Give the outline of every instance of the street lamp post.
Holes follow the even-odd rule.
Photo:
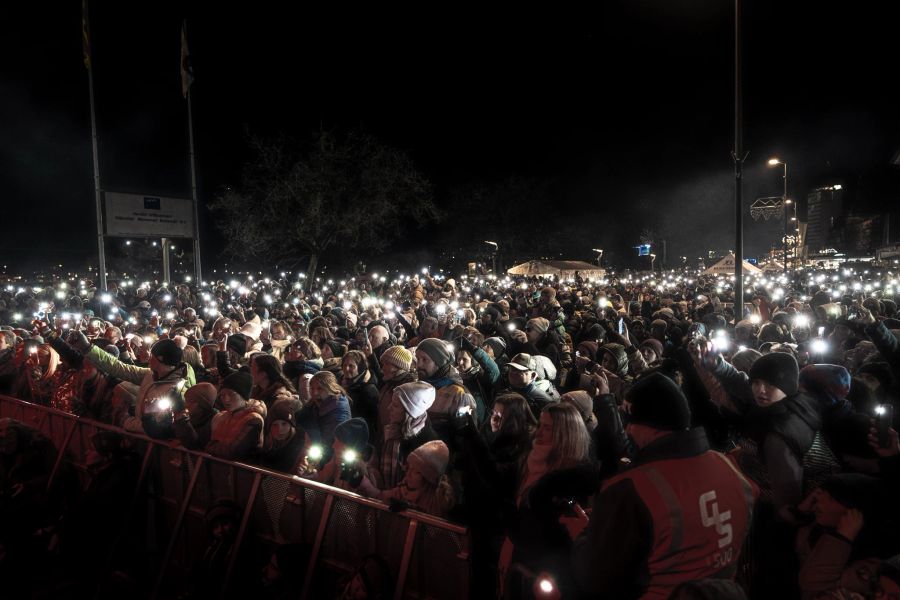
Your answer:
[[[655,272],[655,264],[656,254],[652,254],[651,252],[650,256],[651,258],[651,272]]]
[[[495,248],[492,254],[492,271],[495,276],[497,275],[497,267],[496,262],[497,254],[499,250],[499,245],[493,241],[489,241],[485,240],[484,243],[491,245]]]
[[[596,248],[592,249],[594,252],[598,253],[597,260],[598,267],[601,267],[601,263],[602,255],[604,251],[603,249],[599,249]]]
[[[787,163],[776,158],[773,158],[768,161],[769,166],[783,165],[783,193],[782,198],[784,223],[783,234],[783,271],[786,275],[787,267],[788,225],[789,220],[787,206],[791,202],[787,197]]]
[[[735,271],[734,294],[735,312],[736,318],[743,318],[743,246],[742,223],[743,185],[743,163],[746,157],[743,147],[742,73],[741,36],[741,0],[735,0],[734,43],[734,145],[733,154],[735,183],[734,194],[735,224]]]

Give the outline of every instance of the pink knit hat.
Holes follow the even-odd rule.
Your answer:
[[[417,468],[422,474],[424,478],[432,484],[436,486],[444,474],[449,462],[449,450],[445,443],[439,440],[435,440],[426,443],[415,450],[408,456],[407,461],[408,468],[413,467]]]

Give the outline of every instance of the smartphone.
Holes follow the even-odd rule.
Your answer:
[[[891,428],[893,416],[893,406],[889,404],[881,404],[876,406],[875,411],[876,416],[875,420],[879,446],[881,448],[888,448],[890,445],[890,436],[889,429]]]
[[[620,317],[618,321],[617,330],[618,330],[618,334],[622,335],[624,332],[624,319]]]

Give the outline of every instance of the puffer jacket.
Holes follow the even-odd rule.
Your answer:
[[[196,383],[194,372],[189,364],[183,363],[158,380],[154,379],[154,375],[152,369],[125,364],[96,346],[92,346],[85,357],[92,362],[99,371],[119,379],[139,386],[134,409],[134,416],[127,416],[122,426],[128,431],[145,433],[142,423],[142,414],[144,404],[166,396],[172,394],[178,384],[184,382],[182,393]]]

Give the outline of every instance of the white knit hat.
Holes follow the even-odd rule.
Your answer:
[[[435,401],[436,391],[432,385],[424,382],[416,381],[403,384],[396,387],[393,393],[405,410],[412,418],[416,418],[426,413]]]

